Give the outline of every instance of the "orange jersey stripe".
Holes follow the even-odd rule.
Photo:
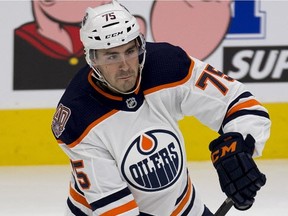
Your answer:
[[[188,75],[183,79],[177,82],[171,83],[166,84],[158,86],[155,87],[144,91],[145,96],[146,95],[157,91],[165,88],[176,87],[174,86],[180,85],[188,81],[192,75],[192,73],[194,66],[195,62],[191,59],[191,63],[189,69]]]
[[[188,203],[190,196],[192,188],[192,186],[190,178],[188,180],[188,188],[186,193],[184,197],[177,207],[173,212],[171,215],[171,216],[175,216],[179,214],[186,204]]]
[[[100,215],[101,216],[113,216],[121,214],[131,210],[138,207],[136,202],[134,201],[136,200],[133,200],[125,204],[110,210]]]
[[[124,98],[120,96],[116,96],[108,93],[104,91],[100,88],[93,82],[92,77],[93,72],[92,69],[88,75],[88,79],[89,83],[93,86],[94,89],[104,96],[110,99],[118,101],[122,101],[123,99]],[[135,94],[138,94],[140,88],[138,88],[135,90]],[[138,78],[136,86],[138,86],[138,82],[140,81],[139,78]]]
[[[95,84],[92,80],[92,75],[93,71],[91,69],[91,71],[88,75],[88,80],[89,82],[93,87],[97,91],[106,97],[111,99],[113,100],[122,101],[123,98],[119,96],[115,96],[108,93],[104,91]]]
[[[62,140],[58,139],[56,139],[56,142],[59,144],[64,144],[64,142]]]
[[[226,115],[226,119],[228,117],[239,110],[244,109],[242,108],[247,108],[257,105],[261,105],[260,102],[256,101],[258,100],[252,99],[247,101],[246,101],[237,105],[230,109]]]
[[[90,209],[91,209],[91,207],[86,200],[85,197],[84,197],[75,190],[71,185],[70,183],[70,188],[69,192],[72,198],[79,203],[80,203],[86,207]]]
[[[74,147],[81,142],[81,141],[89,132],[93,127],[101,122],[110,116],[111,116],[117,112],[119,111],[117,110],[113,110],[109,112],[104,115],[100,118],[90,124],[81,135],[79,138],[70,144],[66,145],[70,148],[73,148]],[[58,142],[59,143],[60,139]]]

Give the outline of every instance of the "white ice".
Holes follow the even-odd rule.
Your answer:
[[[62,216],[64,213],[66,200],[68,191],[70,168],[67,164],[60,166],[10,166],[0,167],[0,216]],[[232,207],[226,216],[283,216],[288,216],[288,160],[256,160],[261,171],[266,174],[268,180],[266,184],[257,195],[256,200],[252,208],[246,211],[238,211]],[[201,196],[203,200],[213,213],[215,212],[225,199],[225,195],[221,192],[216,173],[211,163],[210,161],[205,162],[189,162],[189,168],[190,174],[198,192]]]

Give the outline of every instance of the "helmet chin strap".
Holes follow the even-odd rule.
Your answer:
[[[94,73],[92,73],[92,76],[110,89],[120,94],[122,94],[127,95],[132,93],[136,91],[139,87],[141,82],[142,76],[142,71],[144,66],[146,55],[146,49],[143,54],[143,59],[141,63],[140,65],[139,63],[139,74],[137,83],[136,87],[131,90],[127,92],[121,91],[111,85],[105,78],[102,74],[100,70],[97,68],[96,68],[90,64],[90,67],[93,69]]]

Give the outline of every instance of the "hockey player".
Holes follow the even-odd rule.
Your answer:
[[[117,1],[94,8],[88,8],[81,27],[80,34],[85,49],[87,66],[78,72],[67,88],[59,103],[52,122],[52,130],[60,146],[69,157],[72,165],[72,174],[69,195],[67,202],[67,215],[117,215],[128,216],[143,215],[166,216],[174,215],[205,216],[213,215],[201,201],[187,170],[185,146],[183,137],[177,123],[185,116],[194,116],[210,128],[219,132],[220,136],[210,143],[211,157],[218,174],[221,187],[224,193],[233,200],[237,208],[244,210],[252,205],[257,192],[266,182],[265,175],[260,172],[252,157],[260,156],[269,135],[270,123],[268,112],[243,85],[207,64],[187,55],[181,48],[165,43],[148,43],[139,32],[139,26],[135,18],[122,6]]]

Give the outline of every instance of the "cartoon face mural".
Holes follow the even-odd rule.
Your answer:
[[[173,44],[181,46],[191,55],[202,60],[204,59],[213,52],[224,38],[228,29],[231,15],[230,8],[230,0],[201,0],[197,1],[193,0],[186,1],[188,0],[169,1],[157,0],[154,2],[151,19],[151,24],[153,36],[155,41],[168,41]]]
[[[110,2],[110,0],[94,1],[81,0],[77,1],[49,0],[36,0],[31,2],[34,20],[19,27],[14,32],[14,71],[13,90],[59,89],[64,89],[78,70],[86,64],[84,56],[83,47],[79,37],[79,30],[83,15],[87,7],[93,7]],[[214,51],[225,36],[230,20],[230,14],[229,1],[210,0],[206,1],[167,1],[155,0],[151,9],[151,21],[150,25],[154,41],[166,41],[176,45],[180,45],[190,54],[200,59],[204,59]],[[144,18],[138,15],[135,15],[140,25],[141,31],[146,36],[146,22]]]
[[[69,81],[80,68],[84,66],[85,62],[83,47],[80,41],[79,34],[79,28],[84,13],[87,7],[95,7],[108,1],[84,1],[38,0],[32,2],[32,8],[34,21],[29,23],[24,24],[15,30],[14,35],[14,81],[13,86],[14,90],[45,89],[61,89],[65,88]]]

